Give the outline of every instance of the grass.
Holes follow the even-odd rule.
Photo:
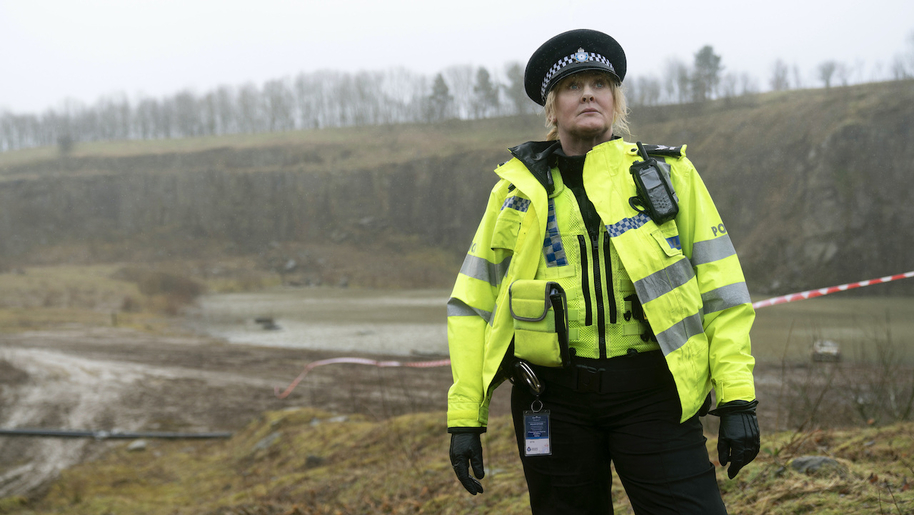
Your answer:
[[[7,498],[0,501],[0,512],[28,515],[128,513],[135,514],[285,514],[416,513],[443,514],[493,513],[518,514],[530,512],[509,415],[494,418],[484,439],[486,465],[485,494],[472,497],[459,486],[448,462],[443,413],[413,414],[378,422],[356,416],[345,418],[307,408],[294,408],[284,411],[265,413],[228,441],[181,442],[151,441],[146,451],[128,452],[126,443],[116,445],[104,458],[68,469],[42,499]],[[731,514],[903,514],[914,510],[914,493],[908,489],[908,477],[914,478],[914,423],[858,430],[763,435],[763,453],[733,481],[718,467],[718,481]],[[808,474],[791,468],[793,458],[804,455],[828,456],[839,465],[821,472]],[[617,478],[613,486],[616,514],[632,513]],[[709,434],[708,449],[715,458],[716,440]]]
[[[115,325],[145,329],[163,328],[166,322],[161,319],[162,315],[175,315],[184,306],[205,290],[205,286],[185,277],[151,269],[119,264],[75,265],[41,266],[12,269],[0,274],[0,331],[17,331],[54,328],[74,324],[84,326],[108,326]]]
[[[896,357],[900,363],[914,364],[914,297],[865,297],[840,293],[831,296],[771,306],[759,309],[752,331],[753,353],[759,361],[780,362],[783,357],[790,362],[805,362],[809,360],[813,341],[817,339],[829,339],[840,343],[844,359],[873,364],[877,359],[877,341],[885,339],[887,330],[903,352]]]
[[[529,115],[470,121],[452,120],[436,124],[408,124],[299,130],[279,133],[239,134],[173,139],[78,142],[66,157],[60,156],[57,148],[52,146],[0,152],[0,181],[14,177],[6,168],[29,167],[30,171],[18,170],[16,178],[32,178],[37,173],[60,173],[67,168],[66,161],[97,158],[106,159],[139,156],[185,155],[227,148],[239,151],[290,152],[309,156],[301,166],[303,171],[325,171],[328,166],[357,169],[391,163],[400,163],[424,157],[434,157],[476,150],[484,147],[505,149],[516,144],[519,138],[538,139],[544,134],[540,117]],[[96,173],[91,169],[85,169],[82,174]],[[216,165],[207,162],[208,169]],[[254,164],[253,172],[260,168]]]
[[[177,442],[151,440],[146,452],[128,452],[126,444],[114,443],[103,458],[68,469],[41,498],[0,498],[0,514],[192,514],[505,513],[528,513],[526,491],[509,417],[494,417],[484,442],[487,468],[486,493],[472,498],[458,485],[448,463],[443,413],[419,413],[383,420],[352,416],[344,419],[308,408],[294,407],[287,411],[267,412],[228,441]],[[762,454],[732,482],[721,468],[718,472],[719,484],[732,514],[901,514],[914,512],[908,480],[914,481],[914,422],[891,423],[891,419],[869,420],[864,416],[844,420],[842,429],[825,429],[821,417],[802,424],[803,430],[763,433]],[[119,323],[152,330],[164,312],[155,299],[173,290],[244,291],[279,279],[247,257],[215,261],[176,261],[144,266],[123,264],[32,267],[0,273],[0,330],[44,329],[70,324],[111,325],[111,307],[116,307]],[[840,337],[850,358],[868,343],[878,350],[880,338],[903,354],[912,341],[910,299],[837,296],[759,309],[753,336],[756,355],[764,362],[808,363],[808,343],[817,336]],[[789,378],[785,397],[767,397],[764,404],[793,412],[787,427],[799,427],[810,405],[820,412],[837,412],[836,405],[818,397],[817,384],[828,384],[836,396],[844,390],[824,381],[828,368],[809,368],[809,375]],[[806,455],[828,456],[839,466],[819,474],[806,474],[790,468],[793,458]],[[856,385],[862,388],[905,360],[894,359],[865,370]],[[618,478],[612,486],[617,514],[631,513]],[[123,298],[137,298],[138,311],[124,311]],[[716,458],[716,439],[709,433],[708,450]],[[343,248],[326,259],[354,256]],[[847,363],[849,374],[858,370]],[[859,329],[871,323],[872,331]]]
[[[450,286],[461,264],[452,254],[421,245],[416,237],[394,235],[379,243],[367,247],[350,243],[328,244],[313,247],[302,244],[279,244],[258,255],[227,255],[216,252],[205,252],[200,257],[174,260],[118,262],[103,264],[52,264],[0,269],[0,332],[43,329],[73,324],[88,326],[122,325],[140,329],[163,326],[162,316],[176,316],[201,293],[231,293],[260,291],[284,285],[291,286],[322,285],[380,289],[409,289]],[[295,269],[287,271],[283,268],[292,256],[298,260]],[[403,255],[402,248],[410,248],[411,252]]]

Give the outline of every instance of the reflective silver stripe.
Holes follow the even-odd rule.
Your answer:
[[[717,312],[732,307],[752,302],[745,282],[740,282],[718,288],[701,295],[704,306],[703,311],[705,314]]]
[[[659,344],[664,355],[667,355],[682,347],[691,337],[703,333],[703,326],[700,313],[695,315],[689,316],[678,322],[666,330],[656,335]]]
[[[496,287],[501,283],[506,273],[511,261],[511,255],[504,259],[501,263],[497,264],[492,263],[485,259],[468,254],[465,259],[460,270],[460,273],[472,278],[489,283],[491,286]]]
[[[728,235],[725,234],[712,240],[703,241],[693,243],[691,264],[696,267],[700,265],[709,263],[723,259],[733,255],[736,253],[731,241]]]
[[[458,298],[452,297],[448,300],[447,307],[447,316],[463,317],[468,316],[477,316],[489,323],[492,317],[492,312],[487,311],[471,307]]]
[[[679,287],[685,284],[694,277],[694,271],[688,259],[682,259],[664,269],[658,271],[634,283],[637,294],[642,304],[646,304]]]

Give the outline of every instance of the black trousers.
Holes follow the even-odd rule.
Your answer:
[[[512,392],[512,411],[519,450],[528,487],[533,515],[612,514],[610,462],[614,464],[636,515],[684,514],[717,515],[727,513],[718,488],[714,467],[710,462],[702,427],[697,416],[680,424],[681,408],[675,384],[660,351],[603,360],[578,360],[568,369],[533,368],[546,387],[539,399],[550,414],[552,455],[525,457],[523,412],[528,411],[537,399],[523,380],[515,380]]]

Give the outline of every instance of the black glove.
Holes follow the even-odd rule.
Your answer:
[[[751,402],[743,401],[732,401],[719,406],[709,413],[720,417],[720,423],[718,445],[719,460],[722,465],[731,464],[727,471],[730,479],[734,478],[742,468],[753,460],[760,451],[760,434],[755,409],[759,401],[755,400]]]
[[[483,493],[483,488],[481,484],[476,478],[482,479],[485,475],[480,434],[473,432],[452,433],[449,452],[451,463],[457,477],[466,490],[472,494]],[[468,461],[472,466],[475,479],[469,475]]]

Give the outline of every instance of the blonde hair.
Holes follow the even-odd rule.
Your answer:
[[[613,76],[607,73],[605,75],[609,80],[613,97],[613,119],[612,126],[614,134],[621,133],[630,134],[627,117],[628,111],[624,91],[621,83]],[[547,141],[554,141],[558,140],[558,131],[555,114],[556,108],[556,92],[562,84],[564,82],[574,75],[567,77],[551,88],[547,95],[544,106],[545,122],[545,127],[549,129],[546,138]]]

